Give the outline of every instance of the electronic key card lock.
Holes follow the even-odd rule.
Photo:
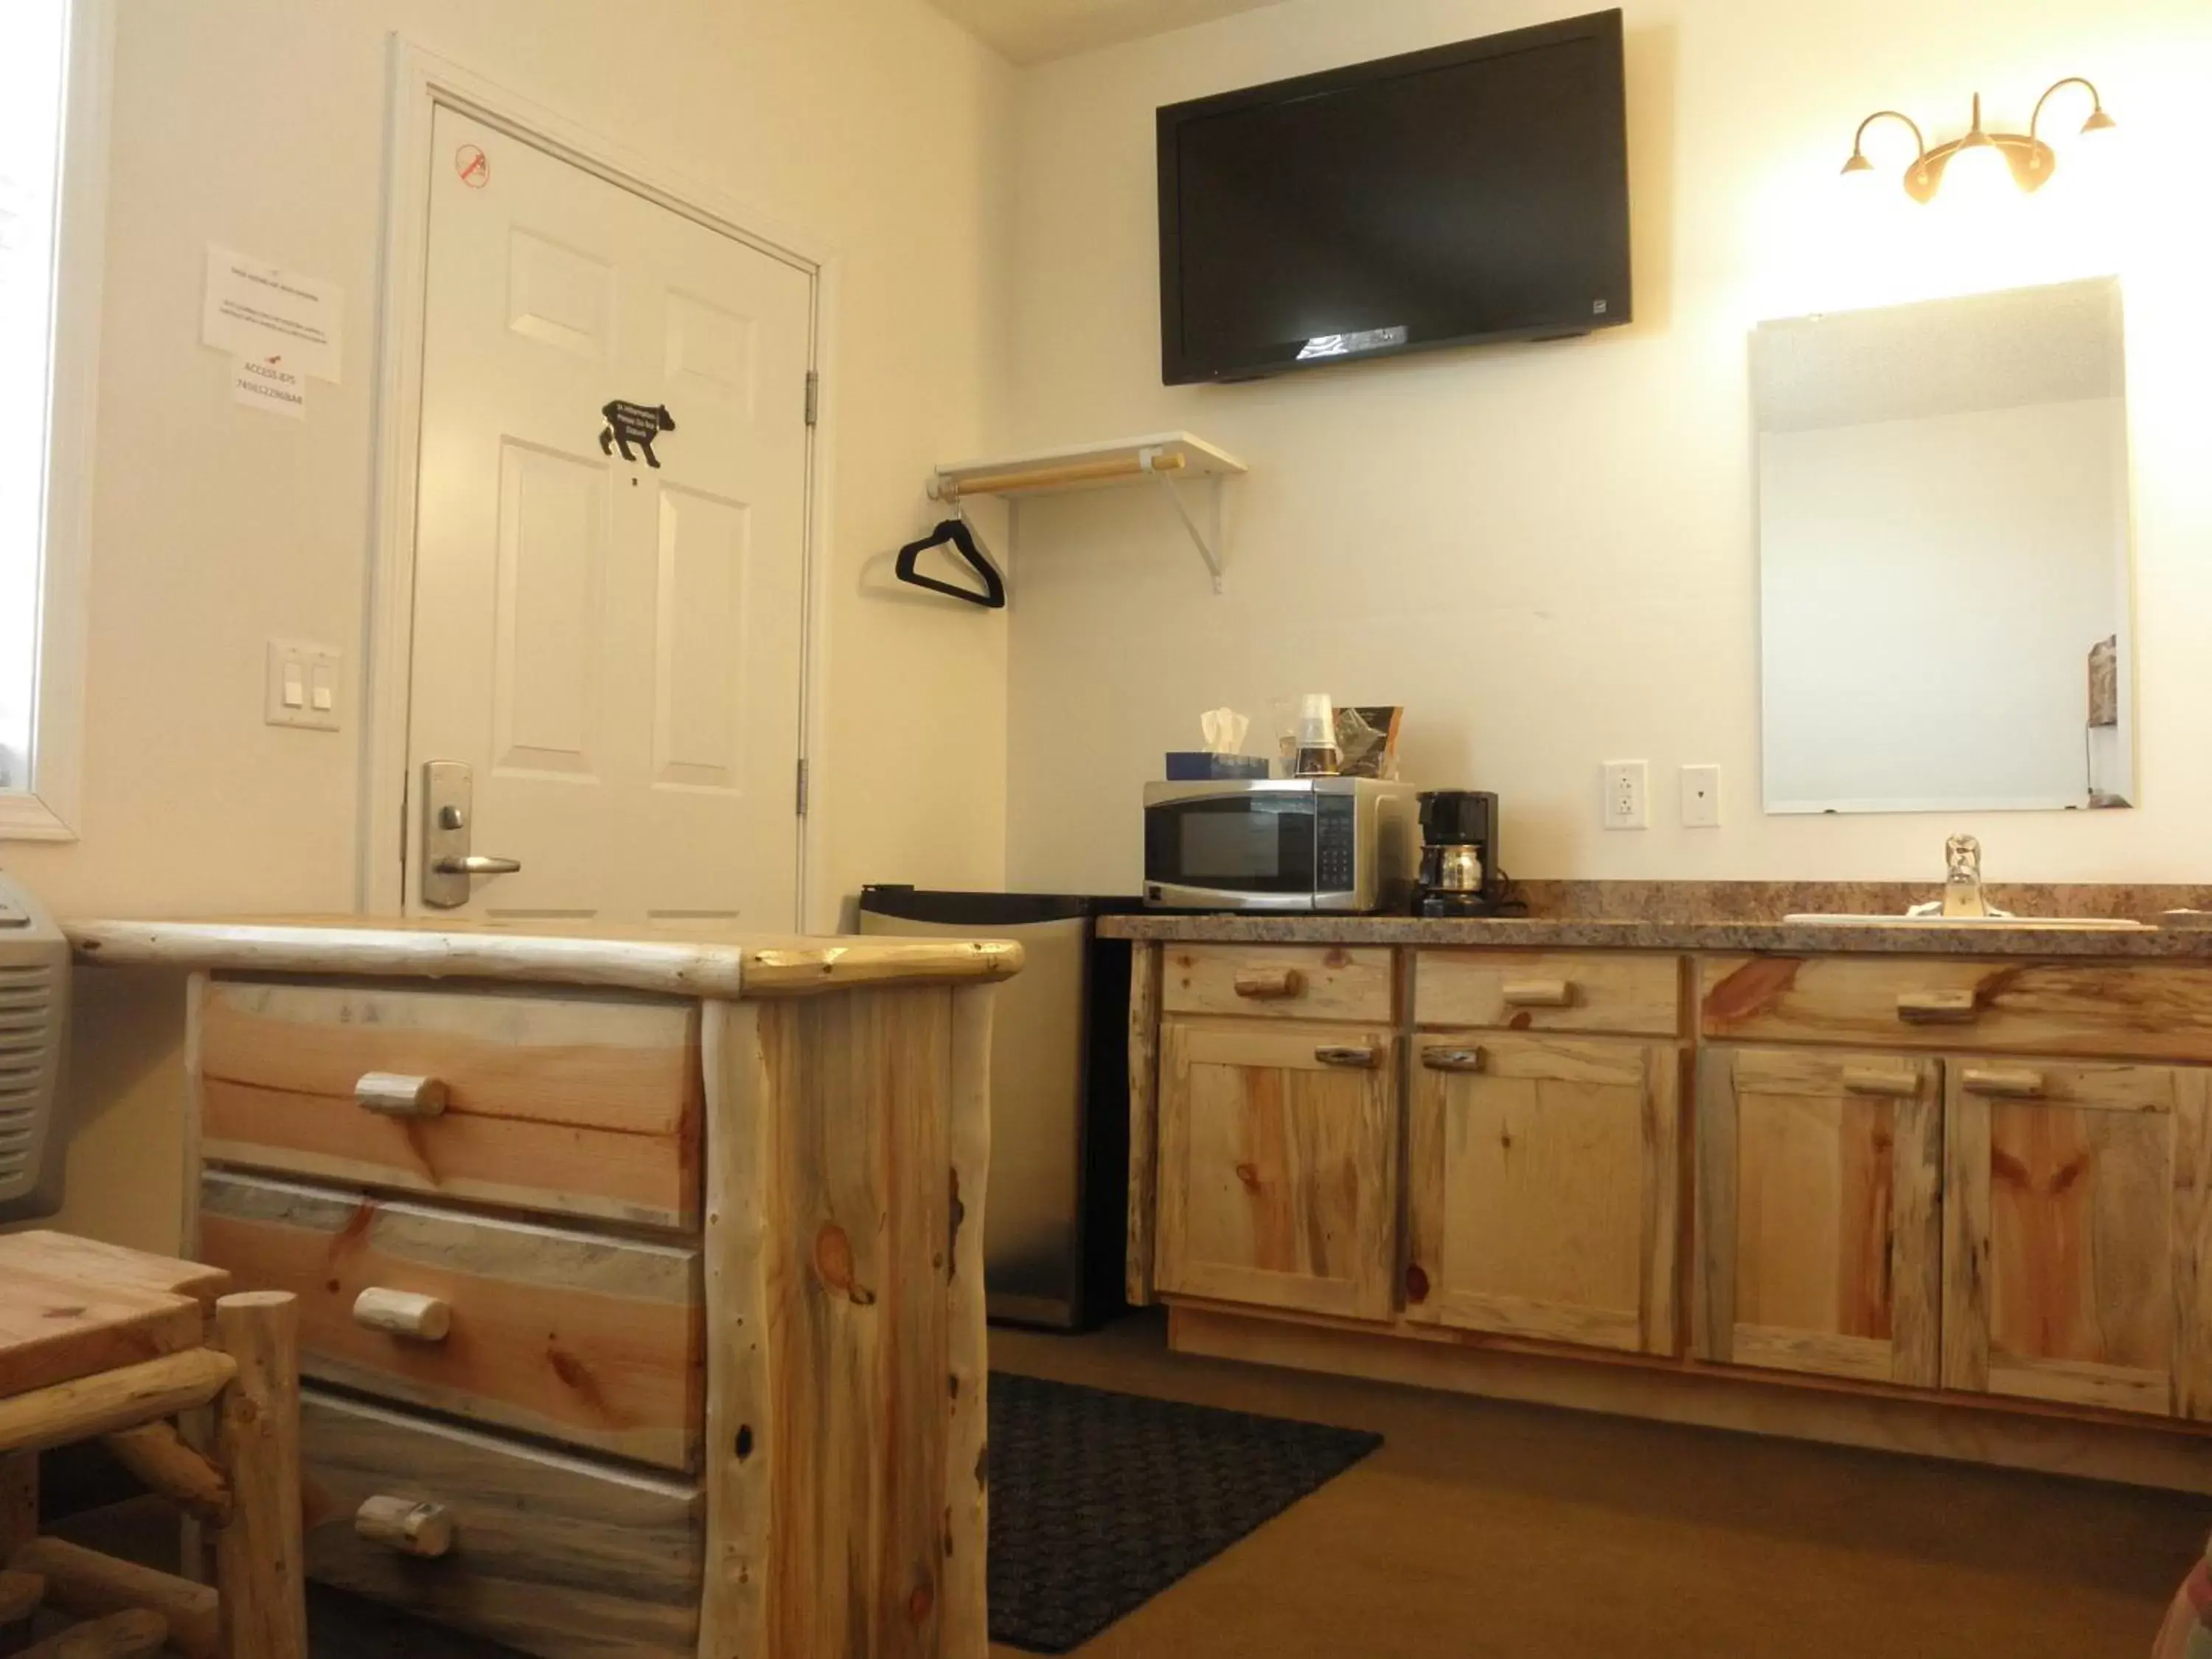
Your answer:
[[[472,877],[514,873],[523,867],[519,860],[505,857],[477,855],[472,853],[472,770],[466,763],[430,760],[422,766],[422,899],[428,907],[453,909],[467,904],[471,896]]]

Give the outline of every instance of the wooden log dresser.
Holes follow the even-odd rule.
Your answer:
[[[1168,1304],[1175,1348],[1562,1405],[2212,1492],[2212,933],[1951,925],[1199,917],[1110,917],[1104,930],[1133,939],[1129,1295]]]
[[[298,1299],[308,1575],[552,1659],[680,1655],[706,1659],[982,1659],[986,1371],[981,1253],[991,983],[1020,966],[1015,944],[866,939],[710,942],[392,922],[95,922],[71,927],[80,962],[171,965],[189,971],[187,1250],[243,1286],[289,1291]]]

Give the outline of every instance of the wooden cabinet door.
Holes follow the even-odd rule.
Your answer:
[[[1405,1317],[1415,1321],[1650,1353],[1675,1353],[1680,1052],[1671,1043],[1510,1035],[1428,1034],[1415,1040],[1409,1103],[1407,1172],[1409,1241]]]
[[[1932,1388],[1939,1378],[1941,1110],[1937,1062],[1925,1056],[1711,1047],[1700,1057],[1694,1327],[1698,1352],[1709,1360]]]
[[[2212,1153],[2207,1151],[2207,1072],[2157,1066],[1971,1059],[1948,1061],[1943,1382],[1948,1388],[2187,1418],[2212,1418]]]
[[[1160,1086],[1158,1289],[1220,1300],[1377,1320],[1389,1316],[1396,1249],[1395,1045],[1389,1031],[1370,1027],[1170,1020],[1164,1024]]]

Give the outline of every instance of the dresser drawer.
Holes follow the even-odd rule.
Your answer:
[[[2212,1061],[2212,969],[2197,965],[2084,961],[1970,960],[1860,957],[1716,957],[1700,960],[1698,985],[1701,1030],[1708,1037],[2140,1059]]]
[[[1393,952],[1388,947],[1352,947],[1169,944],[1163,950],[1163,1006],[1170,1013],[1245,1015],[1387,1024],[1394,1020]]]
[[[695,1005],[665,1000],[402,989],[337,985],[216,981],[206,988],[198,1024],[202,1154],[209,1160],[528,1208],[688,1229],[697,1225],[698,1021]]]
[[[696,1659],[703,1554],[703,1504],[694,1488],[307,1390],[301,1395],[303,1515],[307,1573],[314,1579],[398,1606],[428,1620],[509,1644],[545,1659],[608,1659],[679,1655]],[[413,1548],[444,1549],[427,1557],[360,1534],[356,1522],[363,1504],[380,1498],[438,1506],[422,1518]]]
[[[288,1291],[299,1297],[302,1374],[374,1394],[679,1470],[697,1467],[702,1355],[700,1257],[696,1250],[479,1217],[211,1170],[202,1179],[200,1255],[230,1272],[239,1287]]]
[[[1416,1024],[1425,1027],[1450,1026],[1663,1036],[1675,1036],[1681,1027],[1680,957],[1662,954],[1587,951],[1556,952],[1426,949],[1416,952],[1413,994]]]

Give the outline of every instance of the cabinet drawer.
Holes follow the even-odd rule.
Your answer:
[[[203,1155],[207,1160],[664,1227],[696,1227],[700,1083],[696,1007],[673,1001],[216,981],[207,987],[198,1019]],[[404,1088],[413,1080],[429,1084],[416,1110],[408,1113]]]
[[[1394,1019],[1393,952],[1388,948],[1170,944],[1163,951],[1163,1006],[1170,1013],[1267,1016],[1387,1024]]]
[[[606,1659],[696,1654],[703,1548],[703,1506],[693,1488],[307,1390],[301,1395],[303,1517],[307,1571],[312,1577],[550,1659]],[[441,1506],[428,1540],[449,1528],[451,1540],[441,1554],[422,1557],[358,1534],[355,1520],[363,1504],[379,1497]]]
[[[1847,957],[1722,957],[1701,959],[1698,984],[1701,1030],[1708,1037],[2109,1057],[2212,1061],[2212,969],[2185,964]]]
[[[699,1252],[379,1200],[360,1195],[210,1170],[202,1177],[201,1255],[244,1288],[284,1290],[299,1297],[302,1374],[369,1392],[677,1469],[697,1466],[702,1352]],[[370,1289],[400,1293],[357,1310],[357,1298]]]
[[[1668,955],[1594,951],[1547,952],[1431,949],[1417,951],[1413,994],[1417,1024],[1673,1036],[1681,1026],[1680,958]]]

